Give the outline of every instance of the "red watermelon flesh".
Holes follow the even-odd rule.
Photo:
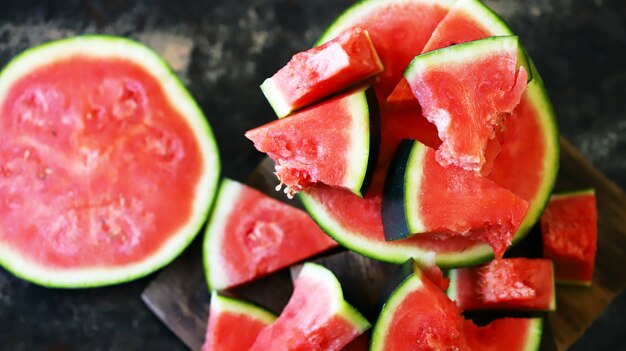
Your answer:
[[[518,46],[517,37],[493,37],[449,47],[415,57],[405,74],[406,79],[419,102],[425,117],[436,125],[442,144],[437,151],[437,160],[443,165],[455,165],[467,170],[486,173],[482,169],[486,162],[485,151],[488,141],[494,138],[505,117],[509,115],[519,103],[526,86],[527,74],[523,66],[517,69]]]
[[[502,318],[495,320],[484,326],[478,326],[469,320],[466,320],[464,326],[464,334],[470,349],[473,351],[515,351],[513,350],[525,351],[538,350],[540,342],[542,327],[542,319],[538,318]]]
[[[509,258],[510,259],[494,260],[485,266],[472,268],[463,268],[450,271],[453,288],[448,291],[448,296],[455,301],[461,310],[536,310],[543,311],[555,309],[555,298],[553,268],[552,261],[545,259]]]
[[[172,107],[158,80],[137,64],[120,59],[101,59],[85,57],[71,57],[36,69],[15,84],[1,107],[3,142],[0,146],[0,160],[3,176],[0,180],[0,192],[5,200],[0,206],[0,241],[26,256],[28,260],[49,268],[112,267],[136,262],[158,251],[174,233],[190,219],[196,187],[204,167],[201,151],[190,126],[186,124],[179,111]]]
[[[206,334],[205,338],[205,342],[202,347],[202,351],[239,351],[248,350],[250,346],[254,343],[261,330],[273,322],[276,317],[270,313],[260,308],[245,302],[221,296],[213,292],[211,299],[209,316]]]
[[[313,221],[305,212],[274,199],[250,187],[232,180],[224,179],[220,188],[211,220],[207,229],[204,247],[204,259],[209,286],[213,289],[220,290],[239,285],[283,268],[336,246],[336,242],[329,238]]]
[[[550,200],[541,218],[541,224],[543,243],[544,257],[553,259],[555,267],[555,275],[558,282],[588,285],[592,282],[597,242],[597,212],[595,194],[593,190],[555,195]]]
[[[335,351],[340,350],[369,328],[369,323],[360,314],[344,301],[340,284],[330,271],[316,264],[306,263],[294,284],[294,291],[288,303],[276,321],[261,331],[255,342],[249,350],[254,351],[280,350],[289,351]]]
[[[275,75],[268,79],[261,85],[261,89],[279,117],[283,117],[295,110],[313,103],[332,94],[337,93],[382,71],[383,67],[378,57],[367,32],[359,27],[355,27],[348,30],[332,40],[312,49],[294,55],[287,65],[280,69]]]

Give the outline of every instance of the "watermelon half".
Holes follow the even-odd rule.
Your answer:
[[[220,186],[212,215],[206,230],[203,248],[204,268],[209,290],[223,290],[245,283],[337,246],[337,243],[325,234],[304,211],[281,202],[239,182],[224,178]]]
[[[261,308],[246,302],[219,295],[214,291],[211,297],[208,324],[204,343],[202,347],[202,351],[241,351],[246,350],[253,344],[261,330],[273,322],[277,318],[273,314]]]
[[[0,74],[0,121],[4,136],[0,146],[0,163],[3,169],[0,182],[0,247],[0,264],[17,276],[42,285],[58,287],[93,287],[124,282],[146,275],[165,265],[182,252],[200,230],[212,203],[220,171],[218,150],[209,124],[197,104],[165,62],[147,47],[127,39],[104,36],[84,36],[52,42],[30,49],[13,59]]]
[[[493,253],[488,245],[463,238],[450,238],[444,239],[421,235],[404,240],[385,242],[381,214],[381,198],[384,179],[392,154],[402,139],[418,139],[431,146],[436,139],[436,128],[427,135],[421,135],[413,125],[423,124],[418,118],[391,110],[381,103],[381,143],[377,171],[372,184],[362,199],[348,192],[324,186],[316,186],[300,196],[310,214],[326,232],[343,245],[363,255],[389,262],[401,263],[412,257],[418,258],[434,254],[440,267],[455,267],[476,264],[492,257]],[[529,209],[512,242],[522,239],[539,217],[551,193],[558,167],[558,136],[552,108],[543,84],[531,61],[530,67],[533,77],[512,116],[504,121],[504,131],[497,136],[502,147],[495,160],[489,177],[503,187],[508,189],[529,203]],[[349,27],[360,26],[368,31],[385,69],[375,84],[379,101],[384,101],[398,83],[412,58],[421,53],[426,43],[453,3],[447,2],[414,0],[396,1],[369,1],[360,2],[349,9],[335,21],[319,41],[328,41]],[[506,28],[509,32],[500,34],[512,35],[510,29],[490,11],[468,11],[466,26],[448,25],[444,32],[459,37],[470,28],[490,28],[496,22],[498,29]],[[422,141],[422,137],[430,137],[430,142]]]

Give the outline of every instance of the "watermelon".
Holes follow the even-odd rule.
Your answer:
[[[541,218],[541,226],[543,242],[543,253],[545,257],[554,260],[555,278],[558,283],[590,286],[592,282],[597,244],[597,213],[595,193],[593,189],[588,189],[568,193],[553,195]]]
[[[245,283],[337,246],[336,242],[329,238],[312,220],[305,212],[268,196],[254,189],[236,181],[224,178],[219,189],[214,210],[206,230],[203,248],[203,256],[206,279],[210,290],[221,290]]]
[[[312,263],[306,263],[294,284],[294,291],[288,303],[276,321],[261,331],[254,344],[250,347],[250,351],[284,350],[331,351],[340,350],[370,327],[366,319],[350,305],[344,301],[341,286],[333,274],[327,269]]]
[[[285,192],[290,196],[317,183],[322,183],[332,186],[345,188],[358,196],[362,194],[369,183],[376,161],[378,141],[378,105],[373,91],[367,87],[361,87],[315,105],[284,119],[280,119],[246,132],[245,136],[254,142],[254,146],[260,151],[268,154],[276,164],[276,174],[281,183],[285,185]]]
[[[424,125],[424,119],[416,118],[414,114],[400,113],[381,104],[381,143],[376,175],[367,193],[360,198],[344,190],[318,185],[299,195],[310,214],[326,232],[343,245],[363,255],[389,262],[401,263],[411,257],[419,258],[434,254],[439,267],[454,267],[479,264],[494,256],[489,246],[481,242],[457,236],[444,238],[428,235],[419,235],[405,240],[385,241],[381,216],[382,188],[391,156],[402,139],[419,139],[425,144],[436,147],[436,130],[433,126],[430,133],[422,134],[416,125]],[[513,240],[513,244],[522,239],[538,218],[551,193],[558,167],[558,135],[550,102],[542,82],[531,62],[530,67],[533,77],[512,116],[504,121],[504,130],[496,136],[501,146],[488,178],[529,202],[529,209]],[[411,59],[420,54],[436,26],[453,3],[417,0],[406,0],[401,2],[368,0],[360,2],[341,15],[319,41],[327,41],[348,28],[358,25],[368,31],[385,68],[375,83],[379,101],[385,101],[398,82]],[[461,36],[472,26],[491,29],[494,22],[508,31],[507,35],[512,34],[506,25],[490,11],[471,11],[467,17],[467,27],[448,26],[439,34]],[[398,38],[410,38],[407,44]]]
[[[217,185],[220,169],[219,154],[210,126],[198,105],[164,61],[147,47],[127,39],[105,36],[83,36],[48,43],[28,50],[12,60],[0,74],[0,121],[4,136],[0,146],[0,197],[4,199],[0,205],[0,264],[16,275],[38,284],[54,287],[93,287],[129,281],[148,274],[170,262],[187,246],[199,231],[209,211]]]
[[[456,166],[443,167],[436,159],[436,151],[416,141],[406,141],[400,146],[396,157],[390,168],[383,197],[382,211],[383,225],[386,239],[394,240],[412,235],[427,233],[460,236],[486,242],[491,246],[497,257],[502,257],[524,217],[528,208],[528,203],[508,190],[499,186],[491,180]]]
[[[392,292],[386,301],[373,331],[370,351],[389,350],[508,350],[538,350],[541,337],[541,319],[515,319],[511,318],[496,320],[483,327],[477,327],[471,320],[464,320],[458,307],[440,290],[419,271],[415,270]],[[512,328],[506,333],[500,333],[504,328]]]
[[[380,73],[383,69],[382,63],[377,55],[367,31],[356,27],[348,30],[329,42],[304,52],[294,55],[288,64],[282,68],[272,77],[265,80],[261,87],[264,94],[280,119],[295,110],[313,103],[332,94],[337,93],[355,84]]]
[[[514,36],[492,37],[444,48],[416,56],[404,73],[413,93],[417,97],[425,117],[437,126],[439,136],[443,143],[437,150],[437,160],[444,166],[455,165],[464,169],[488,174],[490,170],[485,171],[485,150],[490,139],[494,138],[504,119],[518,105],[526,85],[527,73],[523,66],[517,69],[518,39]]]
[[[277,318],[273,314],[261,308],[246,302],[219,295],[213,291],[211,298],[209,316],[205,340],[201,351],[239,351],[246,350],[253,344],[261,330],[273,322]]]
[[[455,301],[460,310],[511,310],[534,311],[554,311],[556,307],[553,268],[552,261],[545,259],[513,258],[495,260],[484,266],[449,270],[449,276],[451,283],[447,293],[451,300]]]

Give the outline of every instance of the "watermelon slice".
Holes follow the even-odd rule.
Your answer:
[[[3,174],[0,181],[0,248],[0,264],[16,275],[42,285],[58,287],[91,287],[118,283],[144,276],[169,263],[187,246],[199,231],[212,203],[220,171],[218,150],[207,120],[191,96],[164,61],[148,48],[131,40],[105,36],[84,36],[49,43],[29,50],[12,60],[0,75],[0,127],[3,131],[3,140],[0,144],[0,162]]]
[[[210,309],[205,341],[202,347],[202,351],[239,351],[246,350],[252,345],[263,328],[274,322],[276,316],[269,312],[261,308],[246,302],[222,296],[213,291],[211,298]]]
[[[497,257],[502,257],[506,248],[510,245],[515,232],[521,223],[528,209],[528,203],[508,190],[501,187],[491,180],[455,166],[442,167],[437,161],[435,151],[416,141],[406,141],[400,146],[396,157],[390,168],[383,198],[382,211],[383,225],[386,239],[394,240],[417,234],[430,233],[462,236],[489,243]]]
[[[268,154],[276,164],[276,174],[285,188],[285,192],[290,196],[317,183],[321,183],[347,189],[360,197],[369,182],[376,162],[378,139],[378,107],[374,92],[366,87],[361,87],[306,109],[287,118],[278,120],[246,132],[246,137],[254,142],[255,147],[260,151]]]
[[[294,284],[294,291],[291,298],[281,314],[276,321],[261,331],[255,342],[249,350],[254,351],[281,350],[333,351],[340,350],[370,327],[366,319],[350,305],[344,301],[340,284],[330,271],[316,264],[306,263]]]
[[[428,235],[419,235],[408,239],[385,242],[381,216],[381,197],[384,179],[391,156],[402,139],[421,139],[425,136],[430,138],[427,144],[434,147],[430,141],[436,141],[436,135],[421,135],[418,128],[410,126],[425,124],[413,115],[391,111],[381,103],[381,141],[377,173],[368,191],[362,199],[347,191],[319,185],[300,195],[305,207],[322,228],[342,245],[363,255],[389,262],[401,263],[410,257],[421,258],[428,255],[436,255],[436,262],[441,267],[453,267],[472,265],[488,260],[493,254],[489,246],[483,243],[459,237],[442,239]],[[529,209],[513,240],[514,244],[522,239],[538,218],[551,193],[558,167],[558,137],[552,107],[542,82],[534,67],[530,64],[533,77],[512,116],[504,121],[504,129],[498,136],[501,147],[493,165],[489,178],[529,202]],[[368,31],[385,68],[375,84],[379,101],[384,101],[398,83],[404,70],[412,58],[420,53],[435,27],[453,3],[416,0],[407,0],[402,2],[369,0],[357,3],[337,19],[320,41],[327,41],[348,28],[358,25]],[[495,18],[500,26],[507,29],[510,36],[511,31],[497,16],[478,11],[469,13],[467,27],[447,26],[447,34],[468,32],[468,25],[495,30],[491,25]],[[411,38],[407,46],[401,38]]]
[[[389,350],[423,351],[432,350],[525,350],[538,350],[541,337],[541,319],[506,319],[496,320],[484,327],[478,327],[469,320],[464,320],[458,307],[440,290],[419,271],[415,270],[389,296],[374,327],[370,351]],[[506,333],[500,333],[505,326],[512,329]]]
[[[544,257],[554,260],[556,282],[560,283],[589,286],[592,282],[597,243],[597,214],[595,193],[593,189],[553,195],[541,218],[541,228],[542,232]]]
[[[504,119],[519,103],[526,86],[527,71],[522,65],[517,70],[518,40],[514,35],[488,38],[452,46],[416,56],[405,72],[405,77],[419,102],[425,117],[437,127],[442,144],[437,150],[437,160],[444,166],[453,165],[469,170],[487,174],[483,168],[486,162],[485,151],[489,140],[494,138]]]
[[[356,27],[348,30],[329,42],[304,52],[299,53],[293,56],[290,62],[273,76],[265,80],[261,87],[264,94],[280,119],[293,111],[311,104],[328,96],[339,92],[379,73],[383,70],[382,63],[377,55],[367,31]]]
[[[233,180],[224,177],[217,196],[215,208],[206,231],[203,247],[205,272],[209,290],[222,290],[236,286],[280,269],[334,247],[338,245],[324,233],[305,212],[274,199],[254,189]]]
[[[449,271],[451,283],[447,293],[451,300],[455,301],[460,310],[512,310],[535,311],[554,311],[556,307],[554,284],[553,266],[552,261],[545,259],[509,258],[500,260],[495,260],[484,266],[478,267],[454,269]]]

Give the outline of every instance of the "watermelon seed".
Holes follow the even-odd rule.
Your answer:
[[[42,171],[38,173],[37,177],[41,180],[45,180],[49,174],[50,175],[52,172],[53,171],[49,168],[47,167],[42,170]]]

